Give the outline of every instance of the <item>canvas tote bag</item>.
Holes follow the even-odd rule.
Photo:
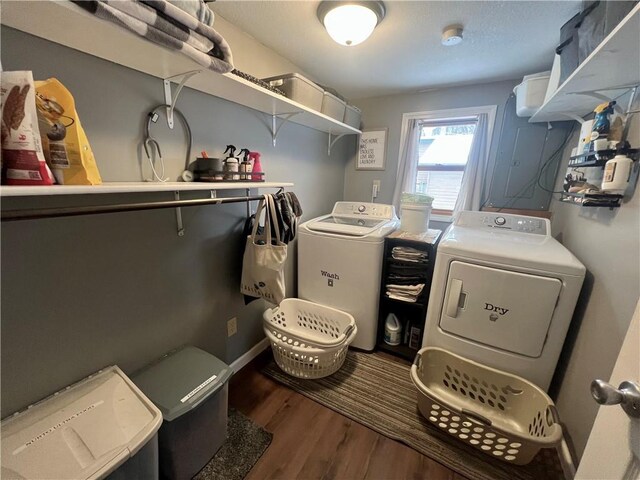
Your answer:
[[[274,304],[279,304],[285,297],[285,289],[284,266],[287,256],[287,245],[280,240],[278,218],[273,195],[264,195],[258,207],[251,235],[247,237],[244,255],[241,285],[241,292],[246,295],[263,298]],[[263,210],[265,215],[263,231],[261,235],[257,233]],[[276,235],[273,243],[272,234]]]

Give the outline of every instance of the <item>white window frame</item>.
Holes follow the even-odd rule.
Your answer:
[[[408,125],[410,120],[423,120],[430,121],[444,119],[469,118],[484,113],[488,114],[488,139],[486,148],[487,154],[490,152],[497,111],[497,105],[483,105],[485,106],[468,107],[438,110],[415,112],[407,112],[402,115],[402,122],[398,160],[398,164],[404,153],[406,141],[408,133]],[[430,217],[431,220],[442,222],[450,222],[453,220],[451,215],[432,214]],[[395,182],[399,182],[398,177]]]

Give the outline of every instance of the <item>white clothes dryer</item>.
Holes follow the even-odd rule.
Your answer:
[[[385,236],[397,229],[399,222],[393,206],[373,203],[337,202],[331,213],[308,221],[300,225],[298,232],[298,294],[300,298],[348,312],[354,317],[359,331],[351,346],[365,350],[373,350],[376,344],[381,274]]]
[[[550,220],[534,217],[485,212],[465,212],[460,213],[453,225],[448,228],[438,246],[422,346],[438,346],[488,366],[520,375],[547,390],[552,379],[585,275],[585,266],[571,253],[550,235]]]

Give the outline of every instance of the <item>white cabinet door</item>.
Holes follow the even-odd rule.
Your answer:
[[[449,273],[440,323],[441,330],[476,342],[534,358],[540,356],[562,285],[558,279],[486,267],[453,260],[450,265]]]
[[[640,480],[640,418],[631,419],[618,405],[601,406],[599,411],[576,475],[576,479]],[[640,379],[640,303],[639,301],[621,349],[609,383],[616,387],[623,381],[630,381],[638,383]],[[592,401],[588,397],[583,401]]]

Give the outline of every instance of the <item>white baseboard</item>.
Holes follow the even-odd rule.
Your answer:
[[[238,372],[255,358],[266,349],[269,347],[269,341],[266,337],[244,354],[231,363],[230,366],[234,372]]]

